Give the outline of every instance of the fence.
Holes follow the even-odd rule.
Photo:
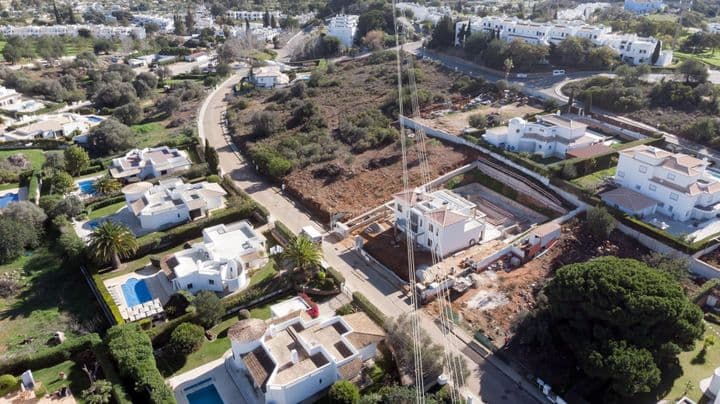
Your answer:
[[[107,303],[98,289],[93,278],[89,274],[85,266],[81,265],[80,268],[83,275],[97,301],[100,306],[103,313],[111,326],[117,324],[115,317],[112,312]]]

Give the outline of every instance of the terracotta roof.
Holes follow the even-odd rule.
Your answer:
[[[256,386],[261,388],[265,391],[266,384],[275,366],[271,359],[263,347],[260,346],[248,353],[241,356],[248,371]]]
[[[347,337],[351,344],[358,349],[385,339],[385,332],[382,327],[381,327],[373,321],[363,312],[357,312],[342,317],[350,326],[352,328],[352,332]]]
[[[566,154],[570,157],[584,158],[588,158],[599,155],[608,153],[613,151],[614,149],[604,144],[600,143],[580,147],[568,150]]]
[[[611,204],[615,204],[631,211],[636,212],[648,208],[657,204],[656,201],[628,188],[622,187],[601,194],[601,199]]]
[[[641,153],[656,159],[663,159],[672,156],[672,153],[659,148],[645,145],[642,145],[630,148],[620,151],[621,154],[624,154],[634,158],[637,153]]]
[[[411,205],[415,205],[415,204],[425,200],[422,194],[414,190],[409,190],[403,191],[397,193],[393,195],[394,197],[402,200]]]
[[[663,167],[677,171],[687,175],[695,175],[700,173],[699,168],[703,168],[708,164],[704,161],[685,154],[676,154],[666,159],[663,164]]]
[[[339,373],[341,378],[347,380],[352,379],[358,375],[362,369],[363,363],[359,356],[349,362],[342,365],[337,369]]]
[[[267,325],[263,320],[252,318],[249,319],[241,320],[230,328],[227,333],[228,337],[233,341],[240,342],[240,343],[253,341],[261,338],[265,333],[267,329]]]

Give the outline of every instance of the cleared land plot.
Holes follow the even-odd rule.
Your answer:
[[[527,115],[533,115],[542,111],[542,109],[527,104],[513,103],[512,104],[497,106],[492,105],[488,106],[482,105],[476,108],[466,111],[453,112],[436,118],[418,118],[419,121],[427,125],[447,132],[454,135],[458,135],[462,134],[464,129],[470,127],[469,120],[470,117],[477,114],[487,115],[496,113],[500,115],[500,120],[503,122],[515,117],[523,117]]]

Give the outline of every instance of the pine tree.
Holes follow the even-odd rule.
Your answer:
[[[62,24],[62,19],[59,11],[56,4],[55,0],[53,0],[52,5],[53,3],[53,7],[54,15],[56,20],[56,24]]]
[[[219,166],[219,157],[217,151],[212,147],[211,147],[206,139],[205,143],[204,152],[205,161],[207,164],[209,169],[212,173],[217,174]]]
[[[245,21],[245,28],[246,34],[250,32],[250,22],[248,18],[246,18]]]
[[[270,27],[274,29],[275,28],[277,28],[277,22],[275,16],[276,15],[271,15],[270,20]]]
[[[269,27],[270,25],[270,15],[268,10],[266,10],[264,15],[263,16],[263,27]]]

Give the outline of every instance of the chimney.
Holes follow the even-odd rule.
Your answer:
[[[297,364],[299,362],[299,358],[297,350],[293,349],[292,351],[291,349],[291,360],[293,364]]]

